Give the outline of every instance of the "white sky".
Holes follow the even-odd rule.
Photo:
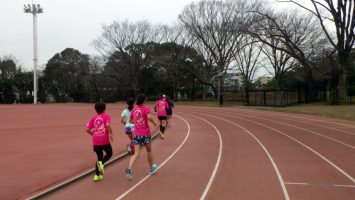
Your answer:
[[[93,55],[97,53],[90,43],[95,39],[101,35],[102,27],[103,24],[110,24],[115,20],[123,20],[127,19],[131,22],[142,20],[148,20],[154,24],[170,24],[176,22],[178,16],[186,5],[196,0],[95,0],[1,0],[0,23],[0,58],[11,55],[15,57],[25,70],[33,70],[33,39],[32,28],[33,22],[32,14],[23,13],[23,4],[40,4],[44,12],[37,16],[38,28],[38,63],[41,69],[51,57],[69,47],[77,49],[82,53]]]
[[[97,53],[90,43],[101,34],[103,24],[110,24],[115,20],[123,20],[127,19],[132,22],[143,20],[148,20],[154,24],[170,24],[176,22],[178,16],[186,5],[196,0],[94,0],[34,0],[33,3],[40,4],[44,12],[37,16],[38,30],[38,65],[45,65],[51,57],[69,47],[77,49],[82,53],[93,55]],[[0,23],[0,58],[10,55],[14,56],[18,60],[18,64],[22,65],[24,69],[33,70],[33,21],[32,14],[23,13],[23,4],[32,4],[32,0],[1,0]]]

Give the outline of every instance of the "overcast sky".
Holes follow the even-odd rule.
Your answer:
[[[99,36],[100,36],[103,24],[110,24],[115,20],[123,20],[127,19],[131,22],[142,20],[148,20],[154,24],[160,23],[165,24],[170,24],[177,22],[177,18],[186,4],[199,0],[95,0],[11,0],[1,0],[0,25],[0,58],[10,55],[14,56],[18,60],[18,64],[22,65],[24,69],[33,70],[33,39],[32,30],[33,21],[32,14],[23,13],[23,4],[40,4],[43,9],[44,13],[38,15],[38,64],[43,67],[51,57],[68,47],[74,48],[83,53],[92,55],[97,53],[90,43]]]
[[[148,20],[153,23],[157,23],[170,24],[176,22],[178,17],[184,6],[196,0],[94,0],[34,0],[33,3],[38,3],[43,7],[44,13],[38,15],[38,53],[39,65],[45,65],[52,56],[68,47],[78,49],[81,53],[92,54],[96,54],[95,50],[90,44],[92,40],[100,36],[103,24],[111,24],[115,19],[122,20],[127,19],[132,22],[143,20]],[[15,56],[18,61],[25,69],[33,69],[33,37],[32,30],[33,20],[32,15],[23,12],[23,4],[32,4],[32,0],[1,0],[0,25],[0,58],[10,55]]]

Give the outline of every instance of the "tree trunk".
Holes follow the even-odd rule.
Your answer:
[[[221,76],[219,78],[219,82],[218,89],[219,87],[218,91],[219,105],[223,106],[224,102],[224,78],[225,77]]]
[[[337,105],[341,102],[340,101],[339,84],[341,79],[340,76],[340,70],[339,65],[337,65],[333,58],[328,58],[330,59],[330,63],[332,67],[331,72],[331,77],[329,87],[329,100],[331,105]]]
[[[244,88],[245,100],[244,105],[249,106],[250,102],[249,93],[249,86],[247,85],[246,84]]]

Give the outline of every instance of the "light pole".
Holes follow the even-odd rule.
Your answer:
[[[24,12],[27,13],[32,13],[33,15],[33,56],[34,74],[34,88],[33,92],[34,100],[34,104],[37,104],[37,66],[38,62],[37,55],[37,14],[42,13],[43,13],[43,9],[41,8],[39,4],[31,4],[33,5],[28,4],[26,5],[24,5]]]

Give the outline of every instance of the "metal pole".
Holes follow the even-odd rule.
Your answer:
[[[33,56],[34,74],[34,104],[37,104],[37,60],[38,62],[37,57],[37,16],[36,12],[33,12]]]
[[[37,76],[37,66],[38,62],[37,53],[37,14],[39,13],[43,13],[43,9],[41,8],[39,4],[33,4],[33,2],[31,6],[30,4],[24,5],[24,12],[27,13],[31,13],[33,16],[33,56],[34,74],[33,87],[34,85],[33,92],[34,99],[32,103],[37,104],[37,88],[38,90],[37,83],[38,83]]]

